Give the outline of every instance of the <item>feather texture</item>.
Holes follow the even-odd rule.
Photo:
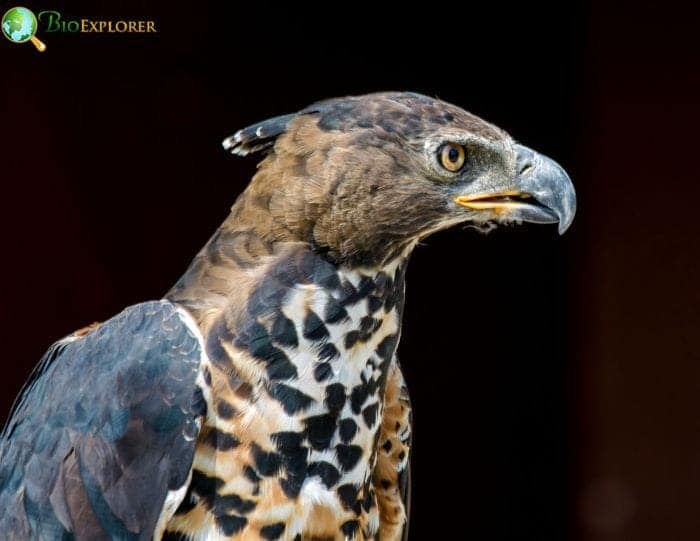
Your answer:
[[[21,395],[0,439],[0,529],[8,539],[63,539],[72,536],[85,539],[151,539],[167,494],[185,485],[190,472],[196,438],[206,407],[201,391],[196,385],[202,354],[200,341],[185,320],[186,315],[171,303],[163,301],[132,306],[83,337],[72,336],[52,346],[38,366]]]

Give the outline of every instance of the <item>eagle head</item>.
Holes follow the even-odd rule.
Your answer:
[[[568,228],[574,216],[576,204],[575,190],[565,171],[556,162],[514,141],[505,131],[451,104],[418,94],[391,92],[333,99],[314,104],[297,113],[273,118],[251,126],[224,140],[224,148],[240,156],[264,150],[267,154],[248,188],[233,207],[232,219],[252,224],[269,241],[287,240],[308,242],[337,261],[373,265],[385,262],[415,245],[421,239],[434,232],[461,223],[557,223],[560,234]]]

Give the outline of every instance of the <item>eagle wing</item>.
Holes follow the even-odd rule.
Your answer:
[[[10,539],[151,539],[182,500],[190,477],[196,439],[207,407],[198,381],[203,353],[201,337],[190,315],[169,301],[155,301],[132,306],[84,336],[73,335],[54,344],[39,363],[16,402],[0,438],[0,531]]]

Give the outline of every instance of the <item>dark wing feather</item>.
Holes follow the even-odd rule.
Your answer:
[[[180,488],[187,482],[193,458],[195,442],[206,407],[201,391],[196,384],[202,352],[201,342],[185,321],[186,316],[171,303],[163,301],[132,306],[82,338],[71,337],[52,346],[36,368],[17,401],[0,439],[0,530],[4,539],[151,539],[168,492]]]
[[[223,147],[234,155],[244,156],[271,148],[278,136],[285,132],[289,123],[298,116],[317,113],[326,109],[331,105],[342,102],[340,99],[331,99],[315,103],[295,113],[287,114],[275,117],[258,122],[240,130],[223,141]]]
[[[242,129],[237,132],[223,141],[224,148],[234,154],[243,156],[263,150],[272,146],[276,138],[285,131],[288,124],[291,120],[297,116],[297,112],[268,119],[257,123]]]

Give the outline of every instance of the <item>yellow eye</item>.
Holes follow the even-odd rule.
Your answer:
[[[465,148],[461,145],[454,143],[446,143],[439,148],[438,155],[440,163],[445,169],[451,172],[457,172],[462,168],[465,162],[466,156]]]

